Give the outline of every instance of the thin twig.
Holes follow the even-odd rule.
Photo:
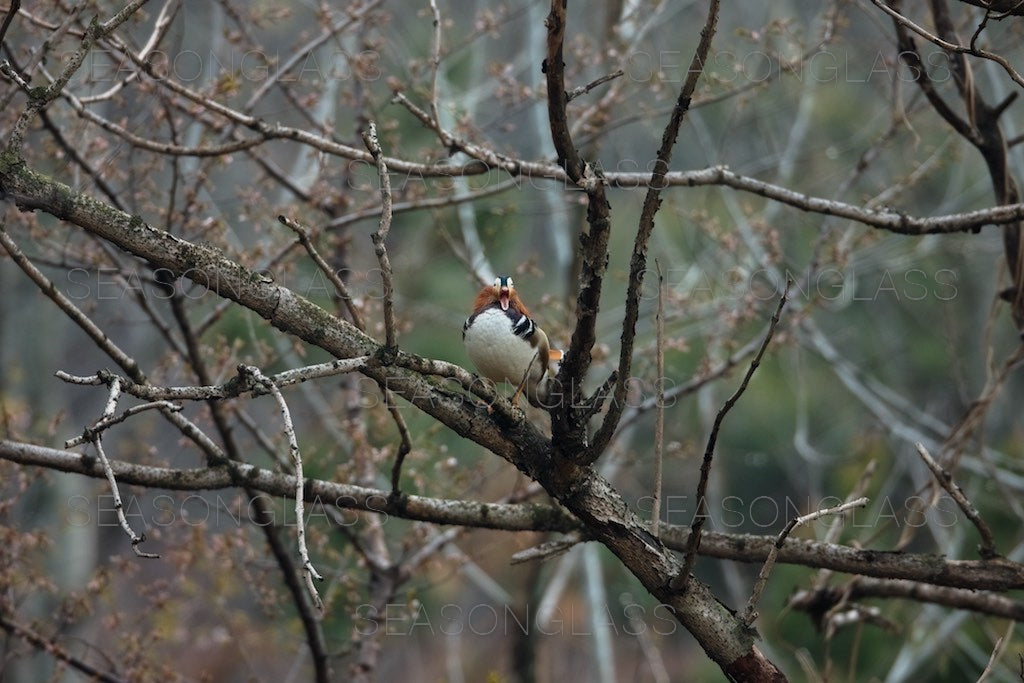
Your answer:
[[[714,421],[704,454],[697,491],[696,503],[697,508],[685,551],[683,568],[673,579],[670,585],[675,590],[684,590],[695,562],[701,539],[701,532],[707,518],[706,492],[718,434],[725,417],[745,391],[750,380],[759,365],[773,335],[780,318],[781,312],[787,302],[791,281],[787,281],[787,285],[773,314],[766,334],[740,385],[719,410]]]
[[[158,554],[147,553],[140,550],[138,546],[146,540],[145,534],[140,535],[136,534],[129,524],[124,513],[123,505],[112,468],[102,446],[102,438],[98,432],[94,432],[89,435],[89,440],[96,449],[106,477],[111,488],[115,509],[119,524],[130,540],[133,552],[139,557],[150,558],[160,558]],[[107,403],[97,425],[112,418],[121,392],[121,386],[119,380],[110,381]]]
[[[345,305],[354,324],[360,331],[365,331],[365,325],[346,284],[339,276],[336,270],[330,267],[317,250],[311,238],[308,230],[299,222],[284,215],[278,215],[278,221],[295,232],[301,245],[305,248],[308,254],[320,270],[334,286],[336,292]]]
[[[132,416],[146,410],[157,409],[165,411],[174,412],[182,410],[182,406],[163,400],[159,400],[130,407],[117,416],[104,418],[85,430],[82,435],[66,440],[64,446],[66,448],[73,448],[94,440],[101,432],[116,424],[120,423]]]
[[[651,533],[657,537],[660,533],[660,514],[663,472],[664,442],[664,416],[665,411],[664,396],[665,367],[664,358],[665,345],[664,332],[664,297],[665,291],[664,276],[660,263],[656,258],[655,262],[658,280],[658,287],[656,321],[656,384],[655,388],[657,405],[655,416],[654,455],[655,464],[651,521]]]
[[[547,541],[514,553],[510,559],[510,564],[519,564],[532,561],[547,560],[560,555],[585,540],[584,534],[577,531],[565,535],[557,539]]]
[[[95,680],[104,683],[121,683],[125,680],[115,675],[101,671],[84,661],[72,655],[64,649],[54,640],[43,636],[9,619],[4,615],[0,613],[0,628],[9,634],[17,637],[39,650],[47,653],[55,659],[88,676],[90,680]]]
[[[598,78],[584,86],[577,87],[567,93],[565,101],[569,102],[578,97],[588,93],[597,87],[601,85],[624,75],[624,70],[619,69],[611,73]]]
[[[646,660],[652,677],[655,683],[670,683],[671,679],[665,665],[662,650],[659,643],[654,642],[652,631],[641,617],[642,612],[638,614],[637,605],[631,594],[624,592],[619,594],[623,613],[628,619],[632,629],[627,633],[635,637]]]
[[[931,471],[939,484],[953,499],[978,530],[981,537],[981,544],[979,548],[979,553],[983,559],[991,559],[999,556],[991,530],[981,516],[979,512],[968,499],[961,488],[953,481],[952,474],[940,466],[932,457],[922,443],[916,443],[916,449],[919,455]]]
[[[928,603],[995,616],[1017,622],[1024,620],[1024,603],[981,587],[974,589],[935,585],[913,580],[858,576],[845,585],[818,587],[798,590],[786,600],[786,607],[815,613],[819,615],[851,600],[863,598],[893,598],[910,600],[921,603]]]
[[[140,57],[147,58],[160,43],[172,25],[183,5],[182,0],[166,0],[161,8],[154,23],[151,34],[139,51]],[[140,78],[141,72],[132,70],[125,78],[117,80],[110,88],[103,92],[80,98],[82,103],[89,104],[109,100],[129,84]]]
[[[844,502],[849,502],[857,498],[862,497],[870,484],[876,469],[876,460],[872,459],[868,463],[857,482]],[[841,517],[837,517],[833,521],[822,540],[826,543],[833,544],[838,541],[842,531],[843,521]],[[819,588],[825,586],[832,572],[827,569],[823,569],[818,572],[814,585]]]
[[[378,229],[371,236],[380,267],[384,290],[383,304],[385,335],[385,348],[390,351],[397,351],[397,334],[393,304],[394,295],[393,282],[393,273],[386,247],[386,241],[393,217],[391,184],[386,163],[378,138],[376,125],[372,120],[362,135],[365,146],[372,156],[377,167],[381,194],[381,211]],[[401,441],[391,475],[392,495],[400,495],[400,476],[405,457],[411,452],[411,439],[408,427],[396,404],[394,395],[383,383],[379,383],[389,411],[399,431]],[[435,89],[432,104],[436,117],[436,69],[435,72]],[[435,13],[438,35],[440,30],[439,19]]]
[[[825,516],[842,514],[846,511],[855,507],[865,507],[870,500],[866,497],[862,497],[830,508],[821,509],[805,515],[792,518],[779,534],[762,567],[757,578],[743,614],[743,620],[749,627],[758,616],[755,608],[766,585],[769,576],[779,552],[790,533],[797,527]]]
[[[994,666],[1003,652],[1003,643],[1008,642],[1008,638],[1010,637],[1015,626],[1014,621],[1009,624],[1007,635],[998,637],[986,666],[975,683],[982,683],[991,675]]]
[[[59,96],[76,71],[80,68],[96,40],[110,33],[123,23],[148,0],[133,0],[102,25],[95,17],[88,26],[78,47],[68,58],[65,66],[57,77],[44,89],[33,92],[25,109],[19,116],[12,127],[6,148],[7,152],[18,155],[24,142],[24,137],[32,120],[36,114],[47,106]]]
[[[522,189],[524,179],[520,177],[514,177],[495,183],[488,183],[477,189],[444,196],[424,198],[417,198],[410,201],[393,203],[391,213],[395,214],[432,208],[440,208],[472,202],[514,188]],[[365,209],[346,213],[327,222],[322,229],[332,231],[341,229],[359,221],[379,216],[382,212],[383,206],[372,206]]]
[[[429,104],[434,126],[446,147],[450,145],[450,141],[446,140],[446,135],[442,128],[439,115],[438,96],[438,81],[440,65],[440,55],[442,36],[442,28],[440,12],[436,0],[430,0],[430,7],[432,16],[433,32],[433,40],[431,52],[431,87]]]
[[[4,222],[0,221],[0,243],[16,263],[37,286],[41,292],[49,298],[74,322],[89,336],[91,340],[123,369],[134,382],[141,384],[146,382],[145,376],[141,371],[136,361],[121,349],[48,278],[29,260],[5,230]],[[104,382],[94,382],[99,385]]]
[[[257,382],[265,386],[277,401],[283,422],[283,428],[289,443],[289,449],[295,468],[296,491],[294,496],[298,543],[304,581],[315,606],[323,612],[324,605],[312,579],[324,580],[310,561],[305,535],[304,498],[305,480],[303,474],[301,455],[289,409],[279,388],[255,366],[239,366],[239,372],[248,374]]]
[[[397,496],[401,495],[400,486],[401,470],[406,456],[412,451],[411,436],[408,426],[397,404],[395,394],[383,383],[378,383],[384,396],[385,404],[399,432],[400,443],[391,474],[391,496]]]
[[[478,287],[482,287],[488,285],[492,281],[485,272],[477,268],[472,259],[455,241],[455,240],[443,225],[438,227],[438,234],[443,239],[453,255],[464,267],[469,274],[476,280]]]
[[[363,141],[377,166],[382,202],[382,210],[378,229],[371,236],[380,267],[384,290],[383,302],[386,348],[392,350],[397,348],[397,344],[393,305],[393,287],[392,270],[385,243],[392,222],[392,197],[390,180],[386,163],[377,135],[376,125],[371,120],[367,130],[362,133]]]
[[[164,400],[205,400],[237,397],[249,392],[254,396],[264,395],[271,392],[262,384],[248,382],[244,373],[223,384],[217,385],[189,386],[162,386],[135,383],[107,371],[88,376],[76,376],[63,371],[56,371],[55,376],[65,382],[82,385],[99,385],[108,383],[113,377],[119,379],[123,390],[127,393],[138,398],[155,401]],[[355,371],[365,366],[369,356],[361,356],[350,359],[341,359],[285,371],[270,376],[269,380],[279,388],[319,378]]]
[[[123,505],[115,478],[108,459],[102,446],[102,440],[98,437],[91,440],[97,452],[111,489],[114,500],[114,505],[119,524],[130,539],[133,552],[140,557],[154,559],[160,558],[160,555],[141,551],[138,546],[146,540],[145,533],[137,535],[130,526],[124,513]]]

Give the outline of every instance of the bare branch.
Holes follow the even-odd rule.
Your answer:
[[[89,376],[77,376],[58,370],[54,375],[64,381],[75,384],[96,386],[109,383],[113,379],[117,379],[125,392],[142,399],[157,401],[162,400],[206,400],[238,397],[246,393],[259,396],[272,392],[262,383],[249,382],[245,373],[241,373],[231,380],[220,385],[167,387],[148,384],[139,384],[105,371]],[[310,380],[359,370],[369,361],[368,355],[354,358],[335,360],[285,371],[273,375],[268,378],[274,386],[281,388]]]
[[[542,69],[546,76],[548,117],[552,140],[561,166],[569,180],[587,193],[587,222],[590,230],[581,235],[580,280],[576,303],[576,320],[569,346],[564,355],[556,380],[563,394],[560,403],[551,411],[553,442],[558,451],[578,450],[578,446],[587,442],[586,423],[572,408],[577,405],[580,386],[591,362],[591,353],[596,341],[596,321],[599,308],[603,281],[608,259],[608,244],[610,229],[610,205],[605,194],[605,182],[590,164],[582,160],[573,142],[567,118],[567,98],[564,69],[563,49],[567,17],[566,0],[552,0],[545,24],[547,31],[547,47]]]
[[[657,404],[655,419],[654,450],[654,480],[652,497],[651,530],[655,537],[659,535],[664,450],[665,378],[664,300],[665,290],[664,277],[660,263],[656,260],[658,287],[656,319],[656,389],[655,400]]]
[[[837,506],[821,509],[808,514],[792,518],[778,535],[775,542],[758,575],[743,614],[743,620],[749,627],[759,616],[755,609],[778,556],[778,552],[791,532],[797,527],[825,516],[842,514],[848,510],[857,507],[865,507],[869,501],[865,496],[855,500],[849,501]]]
[[[1024,589],[1024,564],[1000,558],[989,560],[952,560],[941,555],[881,551],[789,537],[778,552],[777,562],[887,579],[900,579],[916,585],[926,584],[976,591],[1004,592]],[[424,522],[511,531],[550,531],[570,534],[581,530],[580,521],[561,507],[526,503],[508,504],[407,495],[395,500],[388,491],[310,478],[303,490],[306,501],[346,509],[363,510]],[[192,469],[156,467],[112,460],[110,465],[118,480],[126,484],[170,490],[191,491],[233,488],[244,482],[258,492],[290,499],[297,489],[295,476],[267,470],[242,462]],[[11,462],[104,479],[105,473],[93,457],[0,438],[0,457]],[[777,536],[705,532],[698,551],[705,557],[762,564],[771,552]],[[668,547],[682,552],[687,547],[691,528],[662,523],[660,536]]]
[[[586,462],[594,462],[603,452],[615,431],[624,409],[626,392],[632,363],[636,326],[639,314],[640,297],[647,263],[647,246],[654,229],[656,215],[661,205],[661,192],[664,188],[664,176],[668,173],[674,147],[684,118],[688,110],[698,80],[703,71],[717,26],[719,6],[719,0],[711,0],[699,42],[690,63],[686,79],[681,89],[669,120],[663,132],[641,213],[632,253],[621,337],[617,379],[609,409],[588,450]]]
[[[590,92],[597,87],[603,84],[620,77],[626,73],[621,69],[600,77],[584,86],[578,87],[567,93],[565,101],[570,102],[574,99]]]
[[[102,439],[98,431],[91,431],[89,440],[95,448],[101,462],[103,471],[110,486],[114,502],[114,506],[119,524],[130,540],[132,549],[137,556],[145,558],[160,558],[158,554],[147,553],[140,550],[138,546],[146,540],[145,534],[137,535],[129,524],[123,510],[123,505],[116,480],[109,461],[102,446]],[[116,379],[110,382],[107,402],[100,419],[96,425],[112,418],[121,392],[120,382]]]
[[[17,14],[21,4],[21,0],[10,0],[8,10],[3,22],[0,26],[0,43],[1,45],[12,22],[15,15]]]
[[[998,54],[976,48],[973,40],[971,45],[961,45],[952,43],[937,36],[892,8],[882,0],[871,0],[872,3],[881,9],[895,21],[911,30],[927,40],[950,52],[962,54],[968,54],[992,61],[1002,67],[1014,82],[1024,88],[1024,76],[1017,72],[1006,58]]]
[[[844,502],[849,502],[863,496],[875,474],[876,466],[876,461],[871,459]],[[837,517],[832,522],[823,539],[826,543],[835,543],[839,540],[843,527],[843,517]],[[828,569],[821,569],[815,579],[815,586],[820,587],[825,586],[831,573]]]
[[[1010,624],[1008,635],[999,637],[996,642],[986,666],[983,670],[976,682],[977,683],[982,683],[991,675],[994,665],[1002,654],[1004,649],[1003,644],[1008,641],[1015,624]]]
[[[513,554],[510,559],[510,564],[517,564],[541,560],[547,560],[562,554],[583,541],[583,535],[579,533],[570,533],[561,538],[536,545]]]
[[[257,382],[266,387],[276,400],[283,420],[283,428],[289,443],[289,449],[295,468],[296,487],[294,496],[298,545],[304,581],[315,606],[322,611],[325,607],[312,579],[324,580],[311,563],[305,537],[304,490],[305,483],[301,455],[289,409],[279,388],[255,366],[239,366],[239,372],[248,374]]]
[[[65,441],[64,448],[72,448],[94,440],[103,431],[116,424],[120,423],[137,414],[146,410],[155,409],[171,412],[181,411],[182,406],[166,401],[154,401],[130,407],[117,416],[105,417],[84,431],[82,435]]]
[[[332,284],[336,292],[345,305],[354,325],[359,329],[365,331],[365,324],[346,285],[335,269],[331,268],[319,253],[313,243],[308,230],[295,220],[282,215],[277,219],[297,234],[300,242],[319,269]]]
[[[445,196],[425,198],[419,198],[412,201],[392,203],[392,215],[396,214],[458,205],[471,202],[515,188],[521,187],[522,179],[514,177],[494,183],[489,183],[478,189],[462,193]],[[359,221],[380,216],[383,210],[383,206],[375,206],[370,208],[345,214],[331,220],[323,226],[324,230],[337,230],[353,224]]]
[[[858,577],[848,583],[840,586],[824,586],[796,591],[787,602],[788,607],[809,612],[812,616],[826,612],[843,601],[871,598],[897,598],[929,603],[991,615],[1019,622],[1024,616],[1024,603],[983,589],[972,589],[932,585],[904,579]]]
[[[74,322],[92,339],[94,343],[121,367],[134,382],[141,384],[146,382],[145,376],[134,359],[121,349],[50,280],[32,264],[5,230],[4,224],[0,220],[0,243],[15,262],[37,286],[43,294],[48,297]]]
[[[126,680],[112,674],[101,671],[79,658],[72,655],[64,649],[56,642],[8,618],[6,614],[0,613],[0,628],[9,634],[17,637],[39,650],[47,653],[55,659],[65,663],[72,668],[88,676],[92,680],[96,680],[105,683],[121,683]]]
[[[440,13],[436,0],[429,0],[432,17],[433,33],[433,39],[430,62],[431,68],[431,80],[429,105],[434,126],[446,147],[450,145],[450,141],[445,140],[446,135],[441,126],[438,104],[438,80],[440,65],[440,57],[442,34],[442,25]]]
[[[378,230],[371,235],[375,250],[380,266],[384,289],[383,304],[386,341],[385,347],[389,350],[397,348],[396,328],[393,307],[394,292],[391,263],[386,250],[386,241],[392,221],[392,201],[390,180],[387,167],[377,135],[376,125],[371,121],[367,130],[362,133],[364,143],[370,152],[377,167],[382,201],[382,209]]]
[[[1020,16],[1024,15],[1024,4],[1019,0],[960,0],[958,1],[973,5],[991,12],[995,12],[1000,13],[993,18],[1002,19],[1011,16]]]
[[[696,499],[697,510],[694,518],[693,531],[690,535],[684,558],[683,570],[673,580],[674,588],[685,589],[694,565],[701,540],[701,531],[707,518],[706,492],[719,429],[728,413],[742,395],[754,373],[759,366],[762,358],[770,342],[780,318],[781,312],[787,301],[791,282],[787,282],[786,288],[771,318],[768,330],[740,385],[718,411],[707,443],[701,467]]]
[[[96,40],[110,33],[123,23],[148,0],[133,0],[102,25],[95,17],[85,32],[79,47],[67,58],[65,67],[49,86],[40,90],[33,90],[26,108],[18,118],[10,133],[6,148],[7,153],[19,155],[29,125],[36,114],[47,106],[60,95],[71,78],[81,66]],[[4,29],[9,24],[5,21]]]
[[[400,495],[400,484],[401,470],[406,457],[412,451],[411,435],[405,419],[401,413],[394,394],[386,387],[386,383],[381,383],[380,387],[385,399],[386,406],[399,432],[400,442],[391,473],[391,495],[396,496]]]
[[[931,471],[937,481],[949,494],[968,518],[975,526],[981,537],[981,544],[979,548],[979,554],[985,559],[991,559],[999,556],[991,530],[978,511],[967,498],[963,491],[953,480],[951,473],[942,468],[931,456],[922,443],[916,443],[916,449],[919,455]]]

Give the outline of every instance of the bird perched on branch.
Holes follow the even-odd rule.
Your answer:
[[[532,318],[529,311],[520,299],[509,276],[499,276],[492,285],[483,287],[475,299],[473,312],[463,325],[463,339],[467,352],[480,374],[496,383],[507,382],[518,388],[512,402],[517,402],[520,393],[524,393],[532,406],[540,407],[548,401],[553,377],[549,363],[562,359],[562,352],[551,348],[546,334]]]

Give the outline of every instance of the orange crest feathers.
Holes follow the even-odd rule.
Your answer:
[[[475,299],[473,307],[473,312],[478,311],[499,301],[500,293],[500,289],[492,285],[488,285],[481,288]],[[533,318],[531,313],[519,297],[515,289],[512,288],[509,295],[509,306],[523,315]]]

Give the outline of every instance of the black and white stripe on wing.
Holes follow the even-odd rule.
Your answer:
[[[512,331],[517,336],[525,340],[530,340],[536,328],[533,320],[525,315],[520,315],[518,320],[513,321]]]

